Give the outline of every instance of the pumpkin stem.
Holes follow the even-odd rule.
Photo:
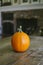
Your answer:
[[[17,29],[19,32],[22,32],[22,26],[19,26],[21,27]]]

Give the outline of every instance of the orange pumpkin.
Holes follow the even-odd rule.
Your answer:
[[[16,32],[12,37],[11,41],[12,40],[11,42],[13,50],[20,52],[23,52],[27,50],[30,46],[30,39],[28,35],[26,33],[22,32]]]

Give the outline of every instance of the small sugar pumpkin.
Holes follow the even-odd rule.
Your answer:
[[[30,46],[30,40],[29,36],[25,33],[21,31],[17,32],[12,36],[12,37],[11,41],[12,47],[14,51],[23,52],[27,50]],[[21,29],[20,28],[20,30],[21,30]]]

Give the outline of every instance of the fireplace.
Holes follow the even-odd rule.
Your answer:
[[[17,16],[15,19],[13,13],[9,12],[7,13],[2,13],[2,27],[3,25],[2,29],[3,27],[3,32],[2,32],[4,37],[13,35],[17,30],[18,27],[19,29],[19,26],[22,26],[22,30],[29,35],[32,35],[33,33],[38,31],[38,18],[33,17],[27,18],[21,17],[17,18]]]
[[[33,17],[29,19],[23,18],[18,18],[16,19],[17,25],[16,29],[20,27],[18,26],[22,26],[22,30],[26,33],[30,35],[35,32],[37,31],[38,27],[38,22],[37,24],[38,20],[37,18],[33,18]]]

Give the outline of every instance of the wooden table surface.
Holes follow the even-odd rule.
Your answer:
[[[43,37],[37,37],[33,36],[35,37],[30,37],[31,39],[31,43],[30,47],[27,51],[22,53],[18,53],[13,51],[11,45],[11,38],[6,39],[2,39],[0,42],[0,65],[43,65]],[[5,41],[6,41],[6,42],[5,43]]]

